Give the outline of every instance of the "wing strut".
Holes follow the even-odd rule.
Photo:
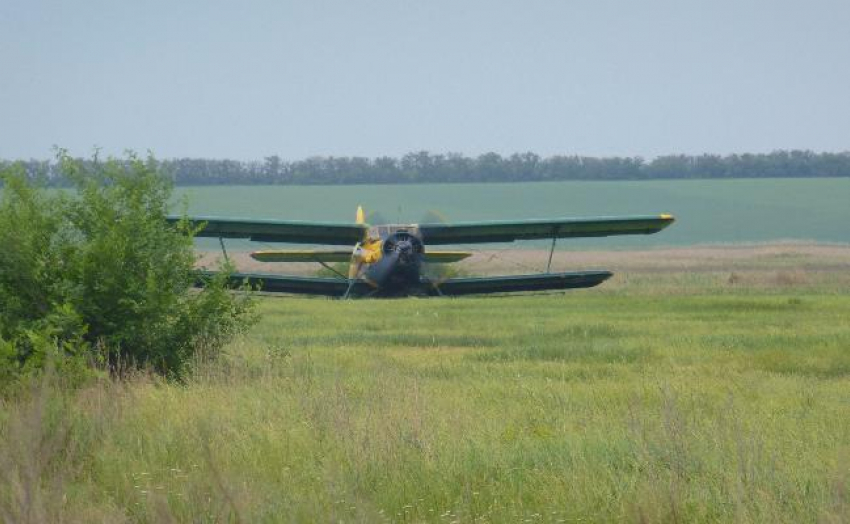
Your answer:
[[[313,259],[317,262],[324,267],[344,280],[348,279],[338,271],[330,266],[326,263],[324,261],[317,259]]]
[[[439,286],[443,282],[433,280],[433,279],[427,277],[423,277],[423,280],[430,286],[435,290],[438,296],[443,296],[443,294]]]
[[[229,259],[228,255],[223,238],[224,237],[219,237],[219,240],[220,244],[225,260],[225,261],[229,263]]]
[[[551,271],[551,266],[554,250],[556,245],[557,237],[557,227],[553,229],[552,242],[548,258],[546,273],[549,274]]]

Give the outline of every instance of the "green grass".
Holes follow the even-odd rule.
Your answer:
[[[182,385],[141,375],[123,384],[106,381],[75,393],[48,386],[1,405],[0,423],[0,508],[33,512],[33,521],[219,521],[578,522],[598,521],[675,522],[847,522],[850,511],[850,292],[833,289],[744,290],[720,293],[693,284],[689,292],[670,297],[647,286],[592,290],[560,295],[446,300],[338,301],[268,298],[261,303],[262,321],[252,334],[232,345],[224,361],[198,363],[195,373]]]
[[[846,226],[850,219],[850,179],[840,179],[746,179],[718,180],[582,182],[546,182],[522,184],[452,184],[353,186],[231,186],[178,188],[178,193],[188,196],[193,213],[287,219],[337,221],[353,221],[357,205],[362,204],[367,211],[377,211],[389,221],[420,222],[432,210],[439,210],[449,221],[660,213],[672,212],[680,221],[659,235],[565,240],[562,247],[637,247],[707,243],[767,242],[785,239],[809,240],[850,243],[850,230]]]

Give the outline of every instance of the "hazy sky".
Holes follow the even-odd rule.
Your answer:
[[[850,149],[850,0],[619,0],[428,0],[260,1],[0,0],[0,158],[49,158],[53,144],[87,156],[95,145],[110,153],[151,150],[159,157],[201,157],[258,159],[275,153],[290,160],[315,155],[398,155],[414,150],[467,153],[533,151],[543,154],[640,155],[647,157],[674,152],[760,152],[787,147],[834,151]]]

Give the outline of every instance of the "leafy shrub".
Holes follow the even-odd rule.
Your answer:
[[[0,202],[0,378],[42,368],[50,346],[65,358],[104,361],[114,370],[119,366],[148,366],[162,373],[179,376],[193,355],[201,350],[214,356],[232,336],[246,329],[254,319],[253,302],[248,294],[228,291],[228,276],[233,270],[227,266],[200,291],[192,288],[198,276],[194,268],[193,232],[187,220],[171,226],[165,219],[172,192],[171,180],[162,175],[154,158],[141,159],[131,154],[123,160],[80,162],[60,152],[59,159],[63,174],[74,183],[74,191],[49,190],[27,177],[22,167],[13,166],[0,172],[4,185]]]

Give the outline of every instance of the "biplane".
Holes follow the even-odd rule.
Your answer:
[[[354,223],[342,223],[225,218],[208,216],[168,217],[171,223],[187,219],[199,237],[218,237],[226,256],[224,240],[235,238],[267,243],[295,243],[347,247],[336,249],[282,249],[253,251],[250,256],[260,262],[317,262],[335,273],[336,277],[312,277],[254,273],[237,273],[230,276],[233,284],[246,282],[256,289],[267,292],[319,295],[342,298],[359,297],[442,296],[558,290],[593,287],[610,278],[613,273],[603,270],[550,272],[556,241],[563,238],[648,234],[657,233],[674,222],[674,216],[667,214],[631,216],[540,219],[443,223],[367,225],[362,207],[358,207]],[[432,250],[432,246],[502,243],[534,239],[552,239],[546,272],[518,275],[446,278],[429,276],[422,270],[427,264],[444,264],[461,261],[472,255],[470,251]],[[335,270],[329,263],[349,262],[347,274]]]

